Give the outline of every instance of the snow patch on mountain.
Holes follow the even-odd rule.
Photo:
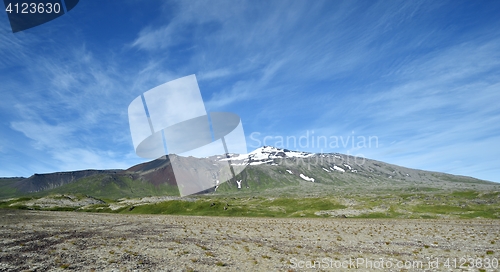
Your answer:
[[[249,165],[258,165],[262,164],[271,163],[274,161],[272,160],[267,160],[265,161],[258,161],[250,162]]]
[[[306,176],[303,174],[298,175],[303,179],[307,181],[315,182],[315,179],[311,177]]]
[[[311,157],[315,155],[315,153],[302,152],[298,151],[292,151],[285,149],[278,148],[270,146],[263,146],[247,154],[228,154],[228,157],[224,158],[216,157],[220,161],[233,161],[239,165],[243,164],[250,165],[257,165],[266,163],[271,162],[275,159],[286,158],[306,158]]]
[[[261,165],[266,164],[272,166],[278,166],[280,163],[274,159],[299,158],[309,158],[315,156],[323,158],[331,158],[334,160],[338,159],[342,160],[341,154],[330,154],[318,153],[320,154],[305,152],[295,151],[269,146],[264,146],[246,154],[235,154],[231,153],[224,156],[218,156],[213,158],[217,161],[230,161],[233,166]],[[359,172],[350,165],[346,163],[342,163],[342,167],[338,165],[334,164],[330,166],[321,167],[326,173],[337,172],[341,172],[343,173],[348,172],[355,173]],[[314,182],[314,178],[308,177],[300,173],[301,178],[308,181]],[[286,170],[290,175],[294,173],[290,170]]]
[[[344,172],[346,171],[342,168],[338,166],[334,165],[332,170],[341,171],[339,172]]]

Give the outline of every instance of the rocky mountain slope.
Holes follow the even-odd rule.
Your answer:
[[[235,178],[218,186],[216,193],[226,193],[237,192],[242,193],[267,192],[303,194],[314,192],[330,192],[343,189],[362,189],[368,191],[373,189],[424,188],[432,188],[475,189],[497,185],[499,184],[468,177],[412,169],[368,159],[334,153],[322,154],[293,151],[268,146],[264,146],[246,154],[229,154],[204,158],[182,157],[174,155],[167,156],[148,162],[136,165],[126,170],[91,170],[42,174],[36,174],[28,178],[0,178],[0,197],[5,198],[28,194],[69,193],[78,193],[98,197],[118,198],[123,197],[140,197],[154,195],[179,195],[172,166],[172,160],[180,161],[186,175],[196,172],[196,175],[212,176],[215,186],[206,192],[214,193],[216,182],[220,175],[220,164],[228,163],[235,167],[246,167]],[[236,180],[242,180],[240,188],[236,185]]]

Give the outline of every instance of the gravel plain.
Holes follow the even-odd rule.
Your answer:
[[[61,271],[65,270],[86,271],[307,271],[338,271],[342,270],[359,271],[498,271],[498,260],[500,256],[500,221],[480,219],[470,220],[370,219],[312,218],[279,218],[208,217],[157,215],[133,215],[17,210],[0,210],[0,271]]]

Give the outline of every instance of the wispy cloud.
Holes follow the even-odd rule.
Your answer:
[[[222,68],[218,69],[204,72],[200,72],[197,77],[198,80],[200,81],[207,80],[211,80],[227,76],[233,73],[232,72],[230,69],[226,68]]]
[[[39,149],[48,148],[53,148],[55,147],[60,150],[64,149],[67,142],[66,138],[70,137],[73,131],[69,128],[64,126],[59,126],[51,125],[47,124],[42,121],[34,122],[22,121],[20,122],[12,122],[11,125],[13,129],[23,133],[27,137],[35,141],[35,147]],[[63,145],[64,146],[56,147],[59,145]]]
[[[158,49],[163,49],[176,44],[182,39],[182,36],[178,36],[174,35],[175,33],[176,25],[172,24],[156,29],[152,29],[150,26],[144,29],[139,33],[139,37],[131,44],[131,46],[149,50]]]
[[[142,69],[141,65],[127,69],[117,68],[121,65],[109,57],[103,59],[94,56],[105,52],[92,52],[84,46],[75,46],[69,51],[58,47],[50,49],[60,54],[50,55],[40,55],[21,44],[19,50],[26,53],[16,60],[16,65],[24,67],[24,71],[15,75],[7,73],[3,75],[7,80],[0,90],[10,98],[0,103],[3,115],[9,113],[9,128],[22,134],[29,139],[28,144],[38,151],[26,153],[32,166],[31,172],[39,172],[48,171],[47,163],[52,165],[52,171],[60,171],[82,169],[86,167],[101,168],[130,165],[142,160],[123,156],[132,152],[126,112],[127,105],[136,96],[131,89],[132,82],[141,81],[141,75],[135,71]],[[14,166],[10,168],[9,175],[26,175],[26,168]],[[11,147],[5,151],[7,156],[11,156],[17,152],[24,152],[15,147]],[[43,163],[37,163],[38,152],[45,152],[46,156]],[[23,77],[29,78],[23,82],[17,80]],[[126,77],[128,73],[140,76]],[[22,172],[16,173],[12,168]]]
[[[259,77],[255,79],[245,79],[238,81],[228,89],[213,93],[212,97],[206,102],[206,107],[210,109],[216,109],[221,108],[229,104],[248,99],[262,98],[268,95],[262,94],[267,87],[267,85],[273,78],[279,70],[282,65],[283,65],[284,61],[277,61],[276,63],[272,63],[262,69]]]

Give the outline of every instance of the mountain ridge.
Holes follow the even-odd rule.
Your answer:
[[[217,179],[217,163],[226,161],[234,166],[246,166],[245,170],[236,177],[242,181],[243,187],[237,190],[234,179],[220,185],[219,191],[225,192],[250,191],[254,192],[281,187],[294,186],[309,186],[313,183],[337,188],[350,187],[412,187],[470,188],[477,186],[498,185],[497,183],[464,176],[407,168],[374,160],[336,153],[313,153],[296,151],[268,146],[264,146],[246,154],[232,154],[218,155],[205,158],[182,157],[172,154],[151,161],[138,164],[125,169],[97,170],[88,170],[35,174],[27,178],[0,178],[1,198],[37,193],[64,192],[65,187],[69,192],[100,196],[104,195],[116,197],[123,196],[133,197],[136,193],[142,196],[158,193],[158,195],[175,194],[177,185],[171,163],[173,158],[182,160],[182,164],[186,169],[191,168]],[[107,195],[100,187],[106,188],[111,192]],[[214,188],[205,192],[215,192],[215,181]]]

